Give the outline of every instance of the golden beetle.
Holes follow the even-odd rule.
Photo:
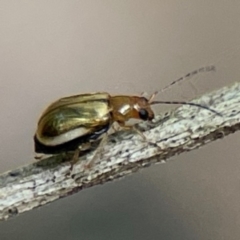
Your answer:
[[[131,127],[124,124],[130,119],[140,119],[144,121],[150,121],[155,117],[150,105],[163,103],[166,104],[185,104],[195,106],[206,109],[219,115],[216,111],[204,106],[194,103],[187,102],[163,101],[152,101],[156,93],[151,96],[149,100],[141,96],[126,96],[122,95],[116,96],[111,96],[107,93],[102,93],[82,94],[59,99],[59,100],[51,104],[43,113],[38,123],[38,127],[34,137],[35,145],[35,150],[37,153],[54,154],[69,151],[74,151],[82,144],[88,142],[97,140],[100,137],[116,122],[122,127]]]
[[[203,108],[221,116],[218,112],[205,106],[196,103],[177,101],[152,101],[158,92],[156,92],[148,99],[142,96],[130,96],[124,95],[112,96],[105,92],[99,92],[97,93],[76,95],[68,97],[62,98],[51,104],[43,113],[39,120],[37,130],[34,137],[35,147],[35,153],[54,154],[64,152],[80,150],[82,145],[95,141],[103,136],[103,134],[107,132],[114,122],[117,122],[122,128],[135,128],[132,126],[126,126],[125,123],[130,119],[139,119],[145,121],[150,121],[154,118],[154,114],[151,108],[151,105],[158,104],[184,104]],[[211,71],[215,68],[207,66],[206,68],[200,68],[185,76],[185,78],[197,74],[195,73],[206,71]],[[184,78],[180,78],[163,89],[165,89],[177,82],[182,81]]]
[[[51,104],[43,113],[38,123],[38,128],[34,137],[35,143],[35,152],[40,153],[52,154],[75,150],[82,144],[89,141],[93,141],[97,139],[110,128],[113,122],[118,122],[120,126],[124,127],[126,121],[132,118],[146,120],[152,120],[154,115],[149,102],[145,97],[133,96],[111,96],[107,93],[102,93],[82,94],[59,99],[59,100]]]

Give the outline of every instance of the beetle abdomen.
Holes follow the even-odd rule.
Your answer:
[[[109,105],[109,95],[105,93],[97,93],[95,94],[88,94],[78,95],[60,99],[49,106],[43,114],[38,123],[38,128],[34,137],[36,152],[49,153],[76,149],[78,145],[84,142],[87,142],[92,139],[97,139],[102,134],[107,131],[112,121],[111,118],[111,109]]]
[[[69,151],[73,151],[77,149],[81,144],[95,140],[96,140],[101,137],[102,134],[108,131],[110,125],[109,124],[105,126],[102,126],[100,130],[93,133],[78,137],[70,141],[65,142],[61,144],[55,145],[46,145],[40,142],[36,136],[37,135],[34,136],[35,150],[36,153],[53,154],[55,154]]]

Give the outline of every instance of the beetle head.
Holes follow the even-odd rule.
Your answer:
[[[149,103],[149,100],[144,97],[138,97],[135,102],[134,107],[134,108],[136,111],[139,119],[143,120],[144,121],[151,121],[154,117],[154,112],[153,112]]]

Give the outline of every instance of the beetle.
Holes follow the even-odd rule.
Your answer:
[[[206,109],[218,115],[221,115],[214,110],[205,106],[196,103],[179,101],[153,101],[158,92],[152,94],[149,99],[142,96],[135,96],[121,95],[113,96],[105,92],[98,92],[96,93],[83,94],[62,98],[52,103],[43,113],[39,120],[36,132],[34,136],[35,148],[35,153],[54,154],[59,153],[84,149],[84,145],[95,141],[103,137],[103,136],[110,129],[114,122],[117,122],[121,127],[134,129],[138,132],[132,125],[126,125],[126,122],[131,119],[139,119],[145,121],[152,121],[154,118],[154,113],[150,105],[161,104],[180,104],[189,105]],[[180,80],[177,80],[170,84],[171,85]],[[140,135],[144,137],[144,136],[140,131]]]

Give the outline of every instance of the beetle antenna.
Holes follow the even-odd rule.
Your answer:
[[[223,116],[221,114],[214,110],[208,107],[195,103],[180,101],[153,101],[153,100],[158,93],[163,91],[169,88],[173,85],[187,79],[188,78],[192,77],[197,74],[205,72],[216,71],[216,67],[213,65],[207,65],[209,66],[202,67],[191,72],[190,72],[183,77],[180,78],[172,82],[171,83],[160,90],[153,93],[150,97],[148,101],[148,102],[150,105],[159,104],[178,104],[194,106],[208,110],[214,113],[219,116]]]
[[[202,67],[186,74],[186,75],[175,80],[168,85],[163,88],[160,90],[154,93],[154,95],[155,95],[160,92],[162,92],[169,88],[173,85],[175,85],[175,84],[183,81],[187,79],[188,78],[190,78],[197,74],[205,72],[216,71],[216,67],[213,65],[207,65],[209,66]],[[153,96],[150,97],[150,98],[151,99]]]
[[[210,108],[200,104],[190,102],[178,101],[153,101],[149,104],[153,105],[158,104],[177,104],[186,105],[198,107],[212,112],[213,113],[219,116],[221,116],[223,115],[218,112]]]

